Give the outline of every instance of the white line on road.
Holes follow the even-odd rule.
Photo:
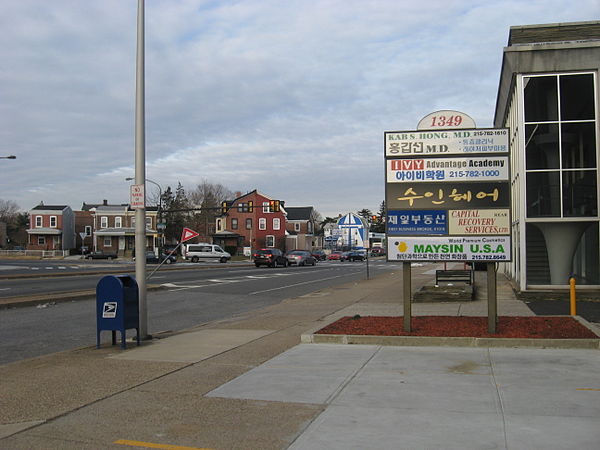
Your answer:
[[[339,278],[344,277],[351,275],[349,272],[348,274],[342,275],[326,278],[322,278],[317,280],[313,280],[299,283],[288,285],[281,287],[264,290],[260,291],[251,292],[247,295],[254,295],[262,293],[274,291],[302,285],[316,283],[323,281]]]

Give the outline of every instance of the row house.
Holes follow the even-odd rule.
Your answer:
[[[117,253],[120,256],[133,256],[135,245],[135,210],[131,208],[128,204],[114,205],[109,205],[106,201],[102,204],[93,206],[89,210],[91,216],[92,238],[92,245],[95,250]],[[157,207],[146,207],[146,246],[149,251],[156,249],[159,245],[159,233],[157,230]]]
[[[72,210],[69,206],[63,205],[44,205],[42,201],[41,203],[30,210],[29,215],[28,241],[27,250],[61,251],[68,250],[75,247],[74,221],[74,215]]]
[[[238,253],[245,247],[252,250],[265,247],[278,248],[285,251],[286,241],[286,221],[285,210],[279,201],[271,198],[255,190],[243,195],[239,195],[236,199],[224,202],[222,213],[216,220],[216,231],[213,235],[213,242],[219,245],[234,254]]]
[[[316,248],[322,248],[322,236],[318,236],[319,226],[319,215],[313,207],[310,206],[306,207],[285,207],[286,217],[286,229],[287,233],[286,242],[286,247],[288,250],[297,249],[312,251]]]

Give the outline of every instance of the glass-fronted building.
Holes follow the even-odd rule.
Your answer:
[[[576,277],[578,288],[600,288],[600,261],[598,200],[599,196],[598,151],[598,73],[600,66],[600,21],[588,22],[521,26],[511,27],[507,46],[504,50],[494,121],[495,128],[509,127],[511,135],[511,163],[513,262],[504,264],[504,270],[520,291],[567,288],[571,275]]]

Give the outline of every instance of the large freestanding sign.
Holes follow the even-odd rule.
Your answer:
[[[423,129],[412,131],[384,132],[386,188],[388,261],[463,261],[488,262],[511,261],[510,212],[509,136],[507,129]],[[430,124],[440,119],[435,115],[425,121]]]

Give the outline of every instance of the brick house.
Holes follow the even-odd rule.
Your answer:
[[[92,219],[92,245],[93,249],[98,251],[113,252],[120,256],[130,257],[133,256],[135,245],[135,211],[127,204],[111,205],[106,200],[101,205],[86,205],[84,202],[84,207],[89,207],[89,211]],[[157,221],[157,207],[146,207],[146,228],[147,250],[153,250],[157,248],[159,243],[159,234],[156,229]]]
[[[299,249],[311,251],[322,246],[322,237],[317,235],[319,228],[319,215],[311,205],[307,207],[285,207],[286,217],[286,229],[287,233],[286,242],[286,246],[288,250]]]
[[[72,209],[68,206],[64,205],[44,205],[43,202],[29,210],[30,222],[29,229],[27,230],[28,236],[27,250],[60,251],[70,250],[75,247],[74,216]]]
[[[214,242],[234,254],[241,254],[244,247],[249,247],[253,250],[264,247],[272,247],[284,250],[286,244],[285,211],[280,202],[254,190],[246,194],[240,195],[235,199],[227,202],[222,214],[216,220],[216,231],[212,236]],[[271,211],[272,202],[277,202],[280,211]]]

